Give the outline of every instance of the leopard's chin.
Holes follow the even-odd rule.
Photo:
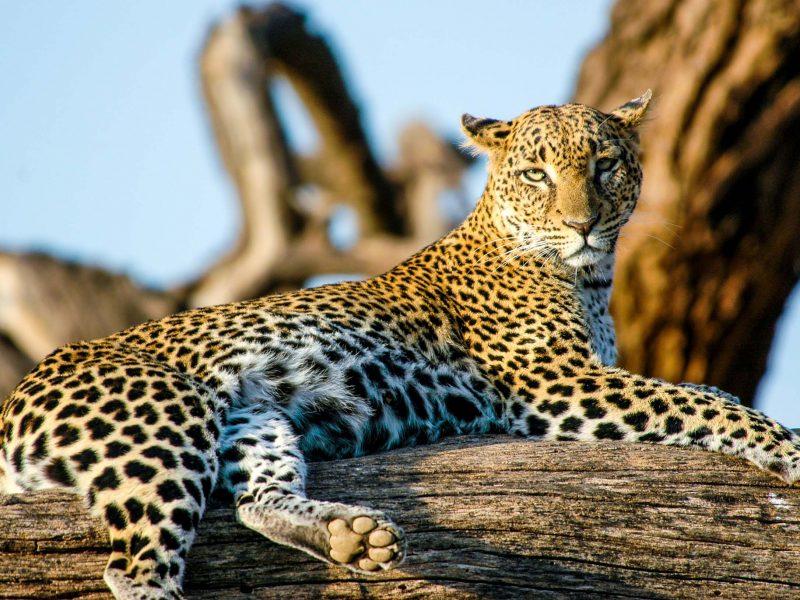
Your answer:
[[[576,269],[589,266],[595,265],[601,262],[608,257],[609,253],[605,251],[586,244],[577,251],[568,256],[563,258],[564,263],[571,267]]]

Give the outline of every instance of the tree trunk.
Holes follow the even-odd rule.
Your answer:
[[[613,9],[610,33],[584,60],[575,100],[608,109],[653,87],[655,98],[652,120],[642,133],[645,181],[639,206],[621,241],[613,302],[622,365],[632,371],[673,381],[693,381],[715,385],[740,396],[749,405],[765,368],[777,318],[800,273],[800,24],[800,0],[619,0]]]
[[[538,598],[591,597],[770,599],[800,596],[800,488],[789,488],[741,460],[699,450],[616,443],[539,443],[496,436],[452,439],[444,443],[356,459],[312,464],[308,494],[316,498],[371,505],[392,515],[408,534],[409,555],[402,567],[371,579],[322,564],[298,551],[275,545],[236,523],[231,508],[213,506],[201,523],[199,537],[191,552],[186,586],[189,598],[208,599],[249,598]],[[109,549],[105,531],[73,497],[49,491],[26,496],[0,496],[0,598],[109,598],[101,578]]]

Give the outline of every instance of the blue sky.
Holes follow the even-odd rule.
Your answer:
[[[124,2],[82,0],[75,2],[7,2],[0,25],[0,63],[4,92],[0,107],[0,248],[37,249],[122,271],[149,285],[172,285],[197,275],[233,242],[238,224],[237,205],[215,150],[202,103],[195,61],[210,23],[231,11],[238,3],[219,0],[187,0]],[[408,120],[422,117],[445,135],[457,136],[460,113],[509,118],[536,104],[562,102],[570,97],[582,56],[607,30],[610,0],[514,1],[316,0],[296,4],[309,12],[312,26],[327,34],[340,59],[379,156],[387,162],[394,156],[396,131]],[[759,406],[788,425],[800,426],[800,416],[796,408],[800,346],[800,299],[795,299],[780,331],[769,373],[759,394]],[[315,142],[297,111],[291,111],[292,143],[304,149]]]

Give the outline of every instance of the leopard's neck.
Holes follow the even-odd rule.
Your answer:
[[[485,338],[488,332],[479,330],[486,327],[486,323],[507,323],[510,329],[547,327],[542,323],[532,323],[542,319],[542,311],[550,318],[573,322],[575,315],[580,315],[591,350],[602,363],[612,365],[616,360],[614,325],[609,309],[614,260],[613,255],[597,264],[575,270],[562,262],[518,254],[513,250],[515,243],[499,230],[492,215],[489,202],[483,197],[475,209],[462,225],[423,252],[433,254],[437,259],[430,261],[433,277],[441,280],[441,288],[447,291],[450,305],[465,334]],[[545,312],[536,307],[543,303],[548,304]]]

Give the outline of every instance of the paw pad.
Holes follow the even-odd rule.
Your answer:
[[[375,521],[368,517],[362,516],[354,519],[352,525],[353,531],[359,534],[363,534],[373,530],[378,525]]]
[[[398,530],[388,523],[380,524],[373,518],[359,515],[350,522],[342,518],[334,519],[328,523],[327,528],[330,534],[329,543],[329,555],[332,560],[354,570],[365,572],[373,572],[383,569],[393,568],[402,558],[401,544],[402,536]]]

